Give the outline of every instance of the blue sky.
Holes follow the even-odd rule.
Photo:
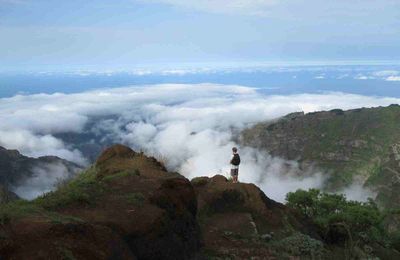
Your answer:
[[[117,68],[143,66],[150,64],[222,63],[296,61],[374,61],[381,60],[398,61],[400,57],[400,0],[338,0],[334,1],[311,0],[307,1],[293,0],[117,0],[110,1],[100,0],[87,1],[79,0],[62,1],[45,0],[0,0],[0,70],[18,70],[37,68]]]

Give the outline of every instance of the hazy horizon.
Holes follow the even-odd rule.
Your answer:
[[[395,0],[367,1],[344,1],[326,2],[314,0],[305,3],[299,0],[290,1],[262,0],[217,0],[213,1],[197,0],[120,0],[112,1],[100,0],[90,1],[74,0],[68,1],[34,0],[0,0],[0,70],[54,69],[63,70],[70,68],[83,69],[90,67],[97,69],[114,69],[158,64],[213,63],[239,63],[323,61],[356,61],[360,62],[387,61],[398,63],[400,56],[400,2]]]

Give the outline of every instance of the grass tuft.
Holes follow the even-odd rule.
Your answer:
[[[86,171],[80,174],[75,178],[68,182],[62,185],[55,191],[50,192],[43,195],[39,197],[33,201],[34,204],[49,210],[55,210],[59,208],[74,204],[87,204],[89,205],[94,203],[95,199],[104,189],[104,188],[100,181],[96,179],[96,175],[97,171],[93,166]]]
[[[137,169],[133,169],[135,170],[127,170],[120,172],[117,173],[112,175],[108,175],[104,177],[103,178],[102,180],[106,182],[113,181],[114,181],[121,178],[133,176],[140,176],[140,171]]]

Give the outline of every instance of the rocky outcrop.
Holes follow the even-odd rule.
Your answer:
[[[114,145],[103,152],[94,165],[57,190],[30,202],[20,200],[5,204],[0,207],[0,259],[214,259],[336,259],[345,257],[347,249],[340,247],[333,249],[318,236],[315,225],[291,209],[270,199],[256,185],[243,183],[232,183],[222,176],[194,178],[191,182],[177,173],[169,173],[162,164],[151,157],[145,156],[121,145]]]
[[[398,192],[400,188],[400,160],[398,150],[399,144],[395,144],[391,147],[392,152],[389,156],[388,160],[386,160],[380,165],[379,174],[372,176],[369,180],[379,192],[376,198],[376,200],[382,208],[393,209],[399,208],[400,202],[400,193]],[[400,228],[400,225],[397,227]]]
[[[197,210],[197,202],[194,190],[190,182],[180,175],[167,172],[162,164],[151,158],[135,152],[126,146],[116,145],[103,152],[92,168],[58,190],[34,201],[21,205],[12,204],[0,212],[0,219],[3,224],[0,229],[0,255],[7,259],[191,259],[198,253],[200,246],[200,231],[196,220]],[[27,210],[21,212],[21,207]]]
[[[207,257],[232,257],[242,259],[254,257],[263,259],[277,256],[277,248],[268,244],[271,240],[279,241],[296,233],[302,234],[311,241],[319,241],[319,237],[314,230],[313,225],[293,211],[281,204],[270,200],[257,186],[250,184],[233,184],[222,176],[194,178],[191,182],[177,173],[169,173],[164,166],[153,158],[145,156],[121,145],[115,145],[104,151],[92,167],[58,190],[31,202],[20,202],[10,203],[0,210],[0,255],[6,259],[183,259],[207,259]]]
[[[205,177],[193,178],[192,183],[196,191],[198,203],[198,216],[204,238],[204,250],[208,253],[210,257],[216,257],[234,259],[273,259],[276,257],[282,256],[281,251],[278,255],[273,245],[268,243],[272,240],[279,241],[296,233],[302,234],[312,241],[319,241],[319,237],[315,230],[313,225],[296,213],[285,206],[270,199],[256,186],[252,184],[238,183],[234,184],[221,175],[217,175],[211,178]],[[305,252],[303,257],[307,257],[308,252]]]
[[[5,187],[1,185],[0,186],[0,205],[6,203],[13,201],[19,198],[18,197],[15,193],[14,193],[10,191]]]

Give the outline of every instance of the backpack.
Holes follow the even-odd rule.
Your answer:
[[[232,160],[231,159],[231,164],[236,166],[240,165],[240,158],[239,154],[234,154]]]

